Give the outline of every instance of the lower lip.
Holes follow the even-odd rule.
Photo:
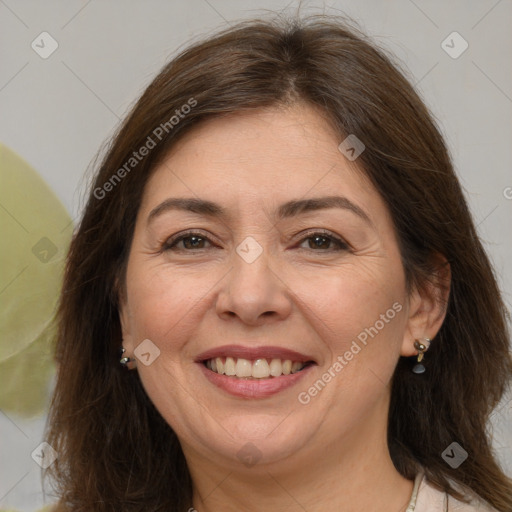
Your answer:
[[[278,393],[298,383],[304,376],[310,372],[314,365],[312,364],[297,373],[264,379],[247,379],[223,375],[221,375],[208,369],[203,363],[198,363],[206,378],[213,384],[232,395],[243,398],[255,399],[268,397]]]

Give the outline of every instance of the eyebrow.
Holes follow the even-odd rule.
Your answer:
[[[359,217],[367,223],[373,225],[370,219],[363,209],[345,197],[339,196],[326,196],[324,197],[294,200],[289,201],[279,206],[276,215],[278,219],[284,219],[314,211],[332,208],[338,208],[350,211]],[[156,218],[166,212],[173,210],[184,211],[214,218],[228,218],[227,211],[220,205],[214,202],[208,200],[193,198],[168,198],[153,209],[150,213],[147,220],[148,224]]]

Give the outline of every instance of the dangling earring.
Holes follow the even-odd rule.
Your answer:
[[[135,361],[135,359],[133,358],[127,357],[122,355],[126,352],[126,349],[123,347],[121,347],[120,352],[121,357],[119,361],[120,364],[125,368],[132,369],[130,368],[129,368],[129,364]]]
[[[428,338],[421,338],[421,340],[414,340],[414,346],[419,352],[417,358],[417,362],[413,368],[412,371],[417,374],[422,374],[426,371],[425,367],[421,362],[423,359],[424,354],[428,349],[430,345],[431,340]]]

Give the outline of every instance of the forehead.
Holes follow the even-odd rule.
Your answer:
[[[340,194],[353,199],[373,217],[383,216],[386,208],[378,193],[357,164],[348,160],[337,148],[344,138],[338,134],[316,109],[306,104],[297,104],[292,107],[272,108],[233,114],[204,121],[193,129],[174,146],[165,159],[155,170],[146,186],[142,206],[142,210],[148,210],[171,195],[186,197],[194,196],[222,203],[237,209],[250,208],[263,203],[278,204],[294,199]]]

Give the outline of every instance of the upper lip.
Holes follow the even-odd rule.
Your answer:
[[[308,355],[300,353],[296,351],[276,346],[270,346],[248,347],[240,345],[223,345],[223,346],[212,348],[198,355],[195,362],[203,362],[218,357],[228,357],[241,358],[249,360],[264,359],[273,359],[290,360],[294,362],[315,362],[314,358]]]

